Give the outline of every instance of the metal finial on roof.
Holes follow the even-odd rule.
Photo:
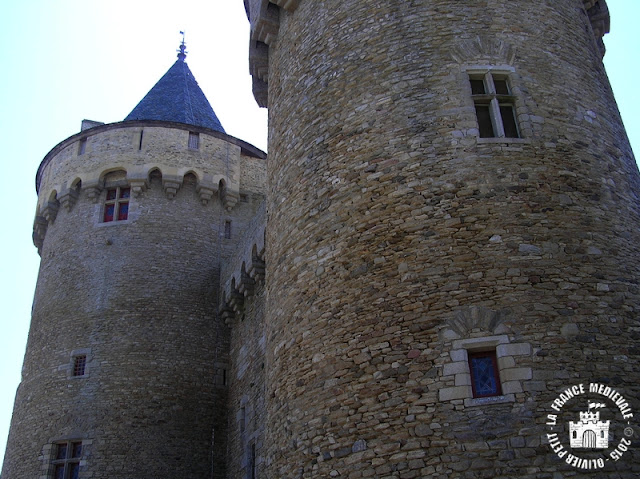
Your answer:
[[[180,46],[178,56],[177,54],[178,59],[184,62],[186,58],[186,53],[185,35],[183,31],[179,31],[182,36],[182,41]]]

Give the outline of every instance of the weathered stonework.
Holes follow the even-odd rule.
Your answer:
[[[249,5],[255,52],[250,55],[257,103],[269,106],[268,216],[266,258],[266,477],[529,477],[591,476],[563,463],[546,444],[544,417],[560,387],[578,382],[603,380],[632,398],[638,397],[637,374],[639,239],[638,173],[601,62],[601,36],[609,29],[605,2],[433,1],[300,1],[295,10],[276,9],[265,2]],[[508,77],[520,138],[481,138],[468,77],[491,72]],[[467,353],[479,348],[496,350],[503,391],[501,398],[472,398]],[[638,448],[595,475],[630,478],[637,474]]]
[[[264,203],[265,154],[252,146],[222,133],[186,125],[146,121],[132,121],[89,128],[57,145],[43,161],[37,175],[38,203],[33,238],[42,256],[27,350],[3,470],[2,477],[52,477],[57,444],[61,441],[81,441],[83,448],[79,477],[106,478],[209,477],[226,478],[227,408],[230,330],[219,313],[220,265],[229,263],[236,246]],[[131,187],[127,220],[103,223],[103,209],[107,188]],[[86,356],[85,374],[73,377],[73,358],[80,353]],[[199,149],[193,150],[187,147],[189,131],[199,132]]]
[[[593,381],[618,389],[638,411],[640,315],[640,177],[600,59],[609,22],[605,0],[509,1],[244,0],[251,26],[250,67],[257,102],[270,108],[270,156],[220,131],[171,122],[129,121],[107,125],[84,121],[82,132],[60,143],[44,160],[36,178],[39,193],[33,237],[42,259],[22,383],[18,393],[2,478],[52,477],[57,441],[82,441],[81,478],[213,477],[218,478],[521,478],[604,477],[630,479],[640,474],[640,446],[635,422],[632,448],[600,470],[584,471],[566,464],[549,448],[545,419],[557,394],[568,386]],[[518,137],[482,137],[470,79],[489,76],[507,81]],[[474,397],[473,356],[491,352],[501,391],[487,397]],[[101,222],[107,188],[131,187],[128,220],[112,223]],[[83,376],[73,376],[75,356],[87,358]],[[189,149],[190,132],[199,134],[199,149]],[[609,431],[618,440],[623,432],[619,425]]]

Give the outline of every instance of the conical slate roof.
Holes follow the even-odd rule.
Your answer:
[[[178,59],[124,120],[156,120],[176,122],[197,126],[201,126],[224,133],[224,129],[185,61],[184,46],[178,55]]]

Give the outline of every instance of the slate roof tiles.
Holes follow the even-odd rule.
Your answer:
[[[178,59],[124,120],[156,120],[176,122],[197,126],[205,127],[220,132],[225,133],[224,129],[207,99],[198,84],[184,59],[184,55],[178,55]]]

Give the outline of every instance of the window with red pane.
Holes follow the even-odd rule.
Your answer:
[[[55,453],[53,463],[53,479],[77,479],[78,477],[80,464],[80,459],[82,455],[82,442],[78,441],[70,441],[68,442],[62,442],[55,445]]]
[[[130,192],[130,188],[126,187],[107,188],[106,198],[104,208],[103,222],[122,221],[127,220],[128,215]]]

